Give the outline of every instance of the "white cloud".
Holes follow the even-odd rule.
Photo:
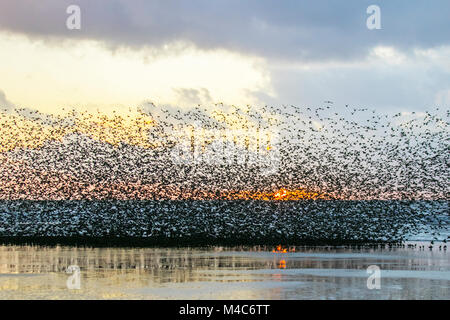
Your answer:
[[[375,46],[371,51],[369,58],[374,60],[377,62],[381,61],[387,64],[398,65],[406,62],[408,60],[407,59],[406,55],[400,52],[393,47],[383,46]]]
[[[53,45],[47,42],[33,41],[26,37],[4,33],[0,33],[0,84],[11,99],[20,105],[51,113],[58,112],[62,107],[107,108],[122,106],[127,108],[136,106],[143,101],[148,100],[158,103],[181,104],[192,104],[195,97],[180,93],[180,88],[199,90],[202,94],[201,99],[208,101],[219,101],[230,104],[253,104],[259,101],[249,93],[256,91],[271,92],[271,79],[266,70],[266,63],[264,59],[223,50],[202,50],[190,45],[168,44],[166,50],[154,51],[145,48],[138,50],[118,48],[113,52],[99,42],[90,40],[75,40],[58,45]]]

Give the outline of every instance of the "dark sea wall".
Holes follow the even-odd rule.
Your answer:
[[[448,201],[341,201],[335,200],[271,201],[242,200],[236,201],[101,201],[16,201],[0,201],[0,242],[6,243],[73,244],[118,245],[195,245],[242,244],[333,244],[381,242],[398,242],[427,228],[441,227],[448,223]]]

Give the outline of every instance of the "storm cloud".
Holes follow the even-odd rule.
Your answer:
[[[179,41],[190,43],[202,49],[224,49],[243,52],[265,57],[293,60],[346,60],[366,56],[375,45],[394,46],[399,50],[406,51],[416,48],[430,48],[450,44],[450,25],[449,20],[450,2],[441,0],[430,3],[422,1],[376,1],[381,9],[381,30],[369,30],[366,26],[367,15],[366,10],[374,1],[354,0],[344,1],[252,0],[248,1],[232,0],[167,1],[85,0],[40,0],[20,0],[12,2],[0,1],[0,29],[42,37],[77,37],[104,41],[113,46],[156,47]],[[65,9],[72,4],[80,5],[82,20],[81,30],[68,30],[65,23],[68,16]]]
[[[26,35],[30,41],[37,40],[63,47],[66,39],[70,46],[72,40],[95,40],[113,53],[120,47],[137,51],[142,49],[154,53],[156,59],[185,52],[193,48],[199,52],[214,52],[218,50],[249,57],[245,62],[260,60],[256,69],[264,76],[264,85],[257,86],[252,82],[232,91],[248,92],[249,100],[272,104],[317,105],[329,99],[340,105],[350,104],[388,110],[422,110],[438,105],[446,107],[450,102],[450,25],[449,21],[450,1],[438,0],[432,2],[400,0],[395,1],[351,0],[306,1],[302,0],[213,0],[182,1],[168,0],[136,1],[116,0],[18,0],[0,2],[0,32]],[[171,80],[167,82],[171,94],[170,103],[201,104],[222,101],[223,97],[211,88],[210,80],[204,77],[194,86],[192,79],[180,85]],[[66,27],[67,9],[71,5],[78,5],[81,10],[81,30],[70,30]],[[379,5],[381,13],[381,30],[368,30],[366,23],[368,17],[367,8],[372,4]],[[215,67],[199,63],[195,70],[210,69]],[[154,98],[144,95],[135,97],[141,101]],[[218,79],[224,75],[217,72]],[[222,87],[229,87],[230,81]],[[233,103],[247,103],[242,100]],[[173,79],[178,76],[172,72]],[[13,96],[5,90],[8,97]]]

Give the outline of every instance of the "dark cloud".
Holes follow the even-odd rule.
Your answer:
[[[450,2],[446,0],[437,0],[432,2],[399,0],[395,1],[382,0],[375,3],[381,7],[382,30],[370,30],[366,28],[367,8],[374,0],[322,1],[276,0],[223,0],[175,1],[171,0],[149,1],[104,0],[100,1],[78,0],[18,0],[0,2],[0,29],[36,36],[50,37],[54,36],[87,38],[105,41],[112,45],[141,46],[158,46],[178,40],[191,42],[204,49],[222,48],[274,58],[311,60],[340,59],[350,59],[366,55],[370,48],[379,44],[395,46],[403,50],[419,47],[427,48],[450,44],[450,26],[449,22]],[[77,3],[82,9],[82,30],[67,30],[65,24],[67,16],[66,7]]]

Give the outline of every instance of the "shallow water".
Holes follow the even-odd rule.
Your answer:
[[[390,247],[366,248],[296,247],[294,252],[280,253],[272,252],[273,247],[253,247],[167,248],[93,248],[26,246],[0,246],[0,299],[450,299],[450,249],[443,250],[444,243],[436,242],[430,250],[428,242],[415,242],[416,247]],[[373,264],[380,268],[380,289],[368,289],[367,284],[369,275],[366,268]],[[80,289],[73,289],[73,283],[68,286],[67,281],[71,275],[65,271],[73,264],[80,268]]]

